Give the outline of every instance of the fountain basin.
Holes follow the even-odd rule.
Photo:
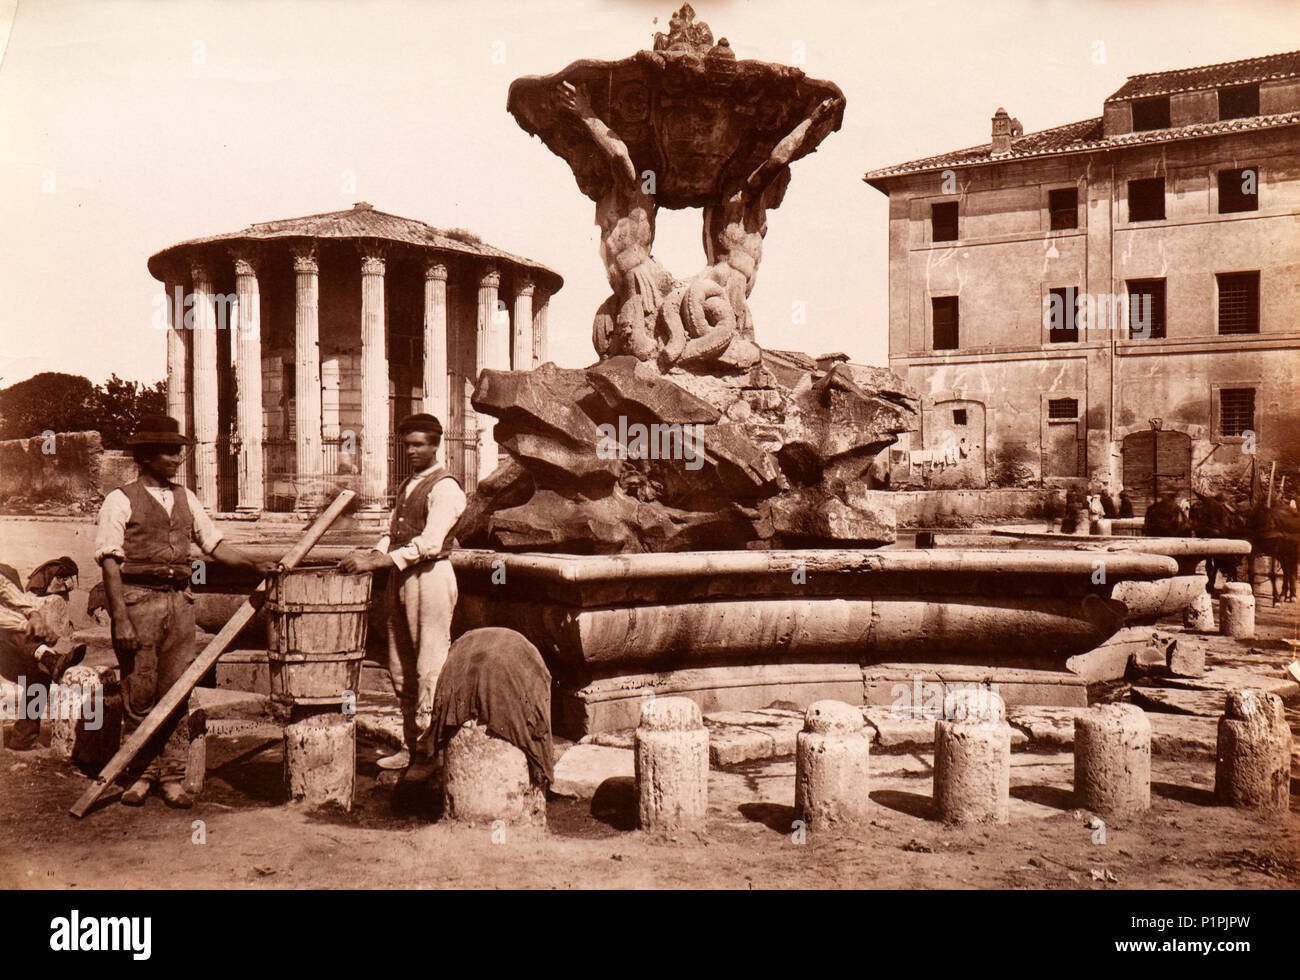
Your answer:
[[[1126,581],[1117,586],[1111,597],[1125,603],[1129,609],[1127,622],[1131,624],[1151,624],[1166,616],[1178,614],[1189,606],[1197,595],[1205,591],[1206,575],[1195,573],[1195,566],[1200,560],[1219,557],[1244,557],[1250,554],[1250,543],[1244,540],[1219,538],[1143,537],[1056,534],[995,529],[991,534],[1008,539],[1011,549],[1041,549],[1046,547],[1112,554],[1118,551],[1165,555],[1178,561],[1180,573],[1172,578],[1148,582]]]
[[[988,682],[999,683],[998,671],[1010,671],[1025,692],[1019,703],[1033,703],[1033,671],[1051,687],[1060,688],[1066,659],[1102,643],[1122,626],[1128,609],[1111,594],[1121,582],[1167,579],[1178,571],[1174,559],[1156,554],[996,550],[973,551],[820,549],[586,556],[463,550],[453,556],[460,592],[453,633],[488,625],[516,629],[541,650],[559,686],[554,713],[558,730],[589,732],[634,725],[640,699],[650,693],[692,695],[705,710],[762,708],[777,700],[801,707],[822,696],[866,704],[875,673],[914,663],[926,677],[959,664],[975,670]],[[1078,703],[1082,682],[1066,701]]]

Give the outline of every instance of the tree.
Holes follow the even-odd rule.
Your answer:
[[[114,373],[102,386],[93,385],[86,377],[53,372],[45,372],[0,391],[0,438],[15,439],[37,436],[46,431],[65,432],[95,430],[100,432],[104,448],[116,449],[125,448],[125,438],[133,431],[142,415],[166,413],[165,382],[158,382],[151,386],[122,379]]]
[[[98,405],[96,389],[86,377],[56,372],[43,372],[0,391],[0,438],[26,438],[38,435],[45,431],[66,432],[98,429],[97,411]]]
[[[160,381],[151,386],[146,386],[136,381],[125,381],[114,373],[104,384],[95,388],[98,419],[94,427],[100,431],[105,448],[118,449],[125,447],[125,439],[135,429],[141,415],[165,414],[166,406],[165,383]]]

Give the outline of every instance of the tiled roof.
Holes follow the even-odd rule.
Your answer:
[[[1300,76],[1300,50],[1212,65],[1130,76],[1125,84],[1105,101],[1107,102],[1167,94]]]
[[[161,250],[148,260],[150,273],[158,277],[163,260],[192,247],[244,240],[268,240],[298,238],[376,239],[477,256],[512,264],[542,275],[550,292],[558,290],[564,281],[558,273],[532,260],[518,256],[483,242],[454,237],[424,222],[376,210],[369,204],[362,202],[347,210],[255,223],[243,230],[188,240]]]
[[[1300,123],[1300,111],[1280,114],[1202,123],[1168,129],[1103,136],[1101,116],[1012,138],[1010,152],[993,157],[990,143],[937,155],[867,172],[863,180],[884,192],[883,180],[893,177],[947,168],[993,163],[1050,155],[1104,150],[1116,147],[1175,141],[1228,133],[1272,128]]]

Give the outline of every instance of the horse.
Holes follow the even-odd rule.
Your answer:
[[[1265,556],[1270,558],[1268,577],[1272,588],[1273,604],[1277,606],[1279,599],[1277,575],[1280,564],[1282,575],[1282,602],[1294,601],[1296,597],[1296,582],[1300,556],[1300,517],[1286,505],[1268,505],[1260,503],[1249,517],[1247,536],[1251,543],[1251,553],[1249,557],[1250,578],[1253,587],[1256,557]]]
[[[1208,497],[1197,492],[1198,500],[1191,505],[1189,515],[1195,537],[1208,538],[1239,538],[1245,536],[1246,522],[1238,512],[1221,497]],[[1228,582],[1240,581],[1240,558],[1236,556],[1210,556],[1205,556],[1207,579],[1207,593],[1216,595],[1217,578],[1221,573]]]

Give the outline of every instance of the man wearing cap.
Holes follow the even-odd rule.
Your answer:
[[[418,740],[429,727],[436,681],[449,652],[451,621],[457,597],[456,578],[446,551],[455,544],[450,533],[466,506],[466,496],[456,479],[436,461],[443,427],[433,415],[422,413],[403,418],[397,429],[414,472],[397,491],[389,532],[371,550],[361,549],[347,556],[339,566],[346,572],[389,569],[386,609],[389,631],[389,672],[402,709],[405,748],[378,763],[384,769],[401,769],[409,765]]]
[[[193,492],[173,481],[186,448],[194,442],[180,432],[179,422],[166,416],[143,416],[134,435],[127,440],[140,471],[137,480],[109,493],[100,509],[94,557],[102,567],[107,606],[112,624],[112,641],[121,669],[125,717],[124,735],[133,732],[196,657],[194,599],[189,587],[191,574],[190,543],[195,542],[204,553],[221,562],[267,575],[275,563],[257,560],[223,540]],[[174,807],[189,807],[193,801],[183,787],[188,753],[188,735],[181,721],[186,711],[183,704],[164,724],[137,758],[131,787],[123,794],[122,803],[142,806],[151,788],[158,783],[165,802]]]
[[[70,576],[59,576],[54,583],[69,586],[62,593],[46,588],[47,583],[38,577],[48,562],[33,573],[24,592],[16,570],[6,564],[0,564],[0,664],[20,680],[24,687],[19,714],[9,731],[7,746],[15,752],[39,748],[40,713],[32,716],[27,713],[33,703],[27,693],[29,689],[45,684],[45,702],[50,703],[50,686],[59,683],[65,670],[83,660],[86,650],[86,644],[71,645],[72,626],[65,596],[76,576],[76,567],[69,557],[72,570]]]

